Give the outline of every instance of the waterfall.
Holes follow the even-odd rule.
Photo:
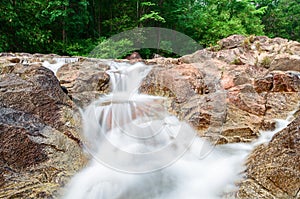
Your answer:
[[[56,75],[57,72],[59,68],[60,68],[64,65],[68,63],[78,62],[79,60],[79,58],[77,57],[55,57],[57,58],[53,58],[54,63],[50,63],[49,61],[45,61],[41,64],[45,67],[51,70]]]
[[[201,198],[208,199],[221,198],[224,192],[233,192],[236,188],[234,183],[242,177],[243,163],[248,155],[258,143],[266,142],[271,138],[267,136],[252,143],[229,144],[221,146],[213,146],[205,140],[196,136],[196,132],[186,123],[169,114],[164,107],[164,98],[155,96],[139,94],[138,89],[141,82],[152,68],[140,62],[136,64],[109,62],[112,92],[108,95],[100,98],[84,109],[82,113],[85,148],[91,156],[89,164],[73,178],[66,188],[64,199],[175,199],[197,199]],[[276,131],[266,132],[270,137],[288,124],[288,121],[278,121],[279,126]]]

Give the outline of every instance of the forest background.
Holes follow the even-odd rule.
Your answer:
[[[106,45],[110,36],[138,27],[159,27],[171,29],[185,34],[192,38],[204,47],[215,46],[217,41],[232,34],[253,35],[265,35],[269,37],[282,37],[287,39],[300,41],[300,0],[176,0],[1,0],[0,5],[0,52],[55,53],[61,55],[75,55],[86,56],[98,45]],[[138,52],[145,58],[151,58],[156,51],[152,49],[142,49]],[[117,44],[116,48],[131,44],[125,41],[121,41]],[[173,56],[167,52],[157,52],[166,56]],[[168,41],[161,41],[163,45],[168,45]]]

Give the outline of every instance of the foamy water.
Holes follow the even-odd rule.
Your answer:
[[[213,146],[208,142],[196,136],[196,132],[186,123],[178,120],[175,116],[171,116],[164,108],[163,103],[164,98],[138,94],[137,89],[141,81],[152,68],[141,63],[130,65],[125,63],[119,64],[110,61],[111,69],[109,73],[111,77],[113,90],[112,94],[103,97],[90,104],[83,112],[85,149],[89,152],[92,157],[87,167],[77,174],[66,188],[64,198],[69,199],[172,199],[197,199],[201,198],[208,199],[221,198],[224,192],[232,192],[236,190],[235,183],[243,177],[244,163],[246,158],[258,144],[269,142],[273,135],[287,126],[291,120],[291,116],[285,120],[276,120],[276,127],[274,131],[261,132],[262,136],[257,140],[251,143],[228,144],[220,146]]]
[[[61,68],[64,64],[69,63],[76,62],[80,59],[79,58],[71,57],[62,57],[58,58],[54,58],[52,59],[56,62],[54,63],[50,63],[49,61],[45,61],[42,63],[42,67],[43,66],[51,70],[56,75],[57,72],[59,68]]]

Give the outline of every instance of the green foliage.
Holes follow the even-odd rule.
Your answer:
[[[157,4],[150,2],[141,2],[141,6],[150,6],[148,7],[153,6]]]
[[[63,54],[67,54],[65,50],[67,43],[72,42],[72,40],[76,40],[84,34],[84,27],[88,22],[88,13],[86,8],[87,4],[86,0],[75,1],[69,0],[51,0],[47,1],[43,0],[28,0],[18,1],[14,0],[10,1],[5,0],[0,2],[0,21],[1,25],[0,34],[2,39],[0,43],[2,49],[6,51],[17,51],[49,53],[50,52],[59,52]],[[61,42],[65,45],[62,48],[59,42]],[[77,13],[81,13],[83,15],[77,15]]]
[[[133,42],[127,39],[123,39],[116,41],[109,39],[106,40],[101,41],[103,42],[98,43],[100,44],[95,48],[93,50],[90,54],[92,57],[98,58],[109,59],[113,59],[122,58],[133,50]]]
[[[166,22],[164,18],[160,16],[158,12],[152,11],[148,14],[144,14],[139,20],[140,22],[144,22],[148,20],[152,20],[157,21],[164,23]]]
[[[120,54],[116,46],[123,47],[129,45],[128,41],[123,41],[116,44],[110,44],[113,49],[109,53],[107,41],[101,38],[108,38],[118,33],[138,27],[162,27],[177,30],[191,37],[204,46],[214,46],[218,40],[233,34],[254,35],[261,35],[265,33],[272,38],[277,36],[300,41],[300,0],[175,0],[99,0],[24,0],[20,1],[14,0],[0,0],[0,51],[54,53],[69,55],[87,55],[97,44],[100,38],[106,55],[114,52]],[[159,53],[164,56],[176,56],[170,52],[172,45],[169,50],[142,49],[138,51],[145,57],[150,58],[155,53]],[[163,41],[161,45],[168,45],[167,41]],[[190,44],[187,44],[181,48],[188,48]]]
[[[145,49],[142,49],[138,50],[138,52],[143,58],[148,59],[150,59],[154,56],[152,55],[158,51],[155,49],[143,48]]]
[[[212,44],[214,45],[219,40],[232,34],[238,34],[247,35],[254,34],[259,35],[263,34],[263,26],[261,23],[260,16],[264,13],[265,7],[257,8],[251,1],[245,0],[229,0],[231,1],[224,0],[220,1],[212,0],[195,2],[190,11],[188,16],[181,16],[181,20],[185,21],[185,23],[181,22],[180,23],[187,32],[193,32],[193,38],[197,40],[205,46]]]
[[[160,16],[160,12],[159,11],[152,8],[153,7],[157,6],[157,4],[149,1],[145,1],[147,2],[140,2],[141,8],[141,10],[137,9],[137,16],[141,17],[137,20],[139,20],[139,26],[142,26],[147,24],[146,22],[152,21],[165,23],[166,22],[164,18]],[[139,1],[136,2],[139,3]]]
[[[265,31],[269,37],[281,37],[289,39],[294,40],[300,41],[300,1],[298,0],[283,0],[279,1],[269,2],[267,11],[263,17],[263,22],[265,26]]]
[[[67,45],[65,51],[67,55],[76,56],[88,56],[91,51],[96,47],[97,42],[89,38],[90,39],[74,41],[72,43],[68,44]]]

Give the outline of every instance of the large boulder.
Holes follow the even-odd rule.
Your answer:
[[[5,61],[1,58],[2,62],[0,65],[0,198],[57,198],[60,194],[60,190],[77,171],[83,167],[86,161],[82,151],[80,138],[78,133],[80,129],[80,119],[74,108],[74,104],[70,99],[63,91],[52,71],[41,66],[41,63],[27,64],[16,63],[17,59]]]
[[[226,116],[226,94],[220,87],[220,82],[221,75],[218,71],[218,68],[211,68],[204,71],[205,65],[197,64],[198,63],[190,64],[171,64],[168,62],[163,63],[158,62],[144,80],[140,87],[140,92],[154,95],[158,95],[168,97],[167,108],[170,112],[176,115],[181,119],[189,122],[199,133],[199,135],[211,138],[214,140],[216,134],[219,134],[221,128]]]
[[[57,75],[58,79],[60,80],[60,84],[68,90],[68,94],[77,105],[83,107],[87,105],[92,101],[96,99],[102,94],[109,92],[109,75],[105,71],[111,68],[105,61],[94,59],[83,59],[82,61],[78,62],[69,63],[64,65],[58,70]]]
[[[300,52],[299,43],[278,38],[272,39],[265,37],[246,37],[237,35],[233,35],[220,41],[219,46],[211,48],[200,50],[190,55],[184,56],[178,59],[160,58],[146,61],[149,63],[156,65],[142,83],[141,88],[141,92],[156,95],[160,95],[168,97],[169,101],[168,106],[169,110],[183,119],[191,123],[198,131],[200,135],[208,137],[212,140],[216,140],[218,144],[237,142],[251,142],[259,136],[259,130],[271,130],[275,128],[274,118],[285,119],[289,113],[295,109],[298,105],[300,88],[300,75],[299,71],[300,65],[295,61]],[[219,127],[219,130],[216,130],[212,133],[208,128],[212,126]],[[284,54],[287,58],[279,64],[278,60]],[[220,105],[226,107],[221,109]],[[220,94],[225,92],[225,100],[224,95]]]
[[[249,157],[247,162],[246,177],[240,184],[240,188],[237,194],[237,198],[275,198],[300,198],[300,127],[300,114],[298,117],[283,130],[274,136],[269,144],[261,145],[256,148]]]

